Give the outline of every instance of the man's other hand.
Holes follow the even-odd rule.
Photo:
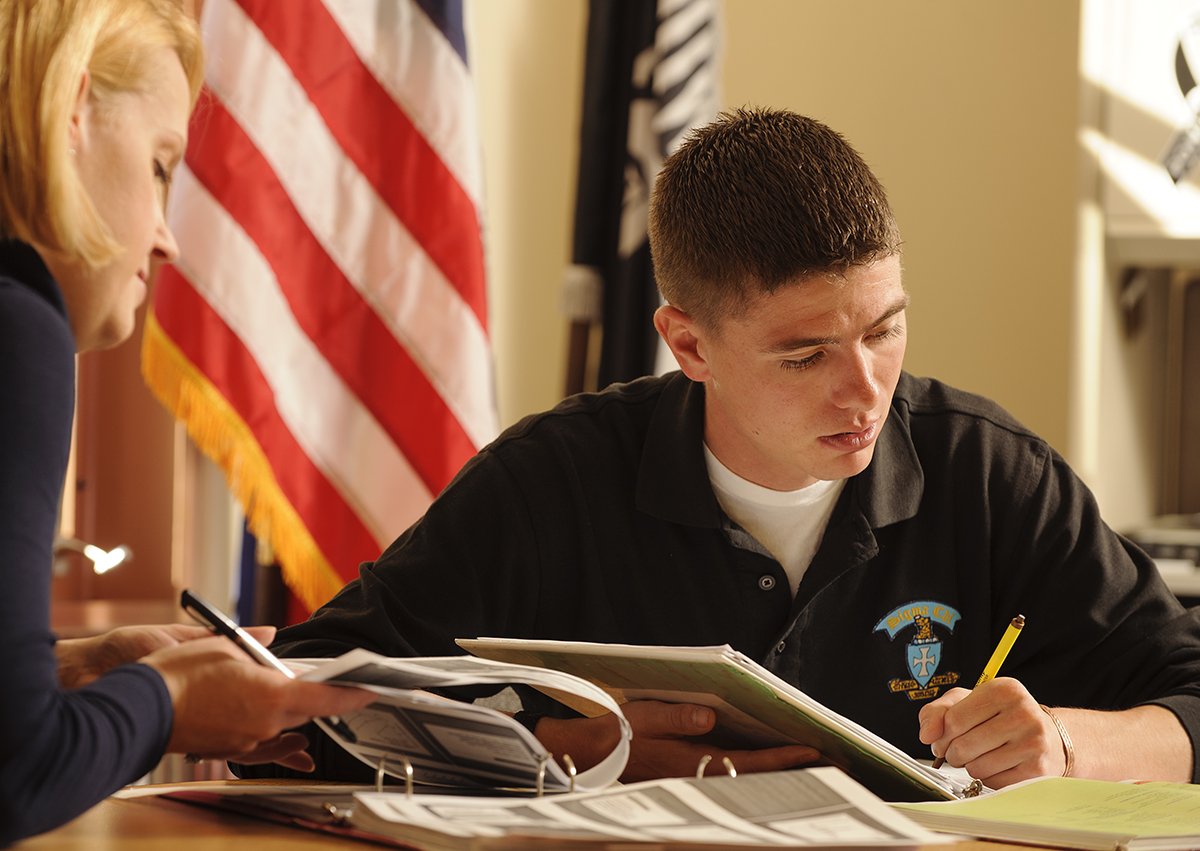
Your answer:
[[[813,748],[800,744],[754,750],[726,750],[694,740],[713,730],[716,718],[712,709],[703,706],[644,700],[623,704],[622,709],[633,730],[630,757],[620,780],[627,782],[668,777],[694,776],[703,757],[712,756],[705,774],[725,774],[723,758],[728,758],[740,774],[786,769],[819,761],[822,756]],[[616,747],[619,731],[617,719],[610,714],[588,719],[541,719],[535,734],[557,758],[569,753],[578,769],[583,770],[597,764]]]

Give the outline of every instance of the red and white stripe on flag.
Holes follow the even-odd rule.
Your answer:
[[[205,91],[193,117],[186,158],[175,174],[167,217],[180,248],[180,259],[160,275],[143,339],[142,369],[149,385],[205,453],[223,468],[256,536],[270,543],[290,588],[309,609],[319,606],[420,515],[466,460],[497,433],[481,232],[482,179],[472,83],[466,63],[460,0],[205,0],[201,22],[207,53]]]

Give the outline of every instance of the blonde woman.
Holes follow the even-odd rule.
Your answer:
[[[311,767],[301,736],[281,732],[318,716],[347,712],[371,701],[367,692],[293,681],[254,663],[228,640],[184,626],[126,628],[95,639],[56,642],[49,628],[50,565],[58,498],[66,467],[72,420],[75,353],[114,345],[129,337],[154,261],[173,261],[177,247],[162,215],[172,171],[185,154],[188,118],[202,82],[202,50],[195,23],[171,0],[0,0],[0,400],[0,666],[5,682],[0,699],[0,846],[59,825],[151,769],[164,752],[182,752]]]

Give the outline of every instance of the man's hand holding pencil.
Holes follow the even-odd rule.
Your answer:
[[[972,691],[955,687],[920,711],[920,740],[930,745],[935,757],[934,768],[947,762],[956,767],[963,767],[974,777],[995,788],[1039,776],[1068,774],[1073,753],[1049,710],[1041,706],[1018,680],[996,676],[1025,623],[1025,617],[1018,615],[1010,624]]]

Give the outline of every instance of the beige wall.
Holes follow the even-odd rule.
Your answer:
[[[730,105],[751,102],[791,108],[817,117],[839,130],[858,148],[887,187],[905,239],[905,277],[913,298],[906,368],[993,397],[1062,450],[1066,440],[1074,247],[1078,10],[1073,2],[1029,0],[999,4],[949,2],[899,3],[861,0],[853,3],[734,2],[726,4],[728,37],[725,98]]]
[[[558,310],[559,283],[565,266],[570,263],[587,11],[586,0],[476,0],[469,6],[468,33],[484,148],[487,270],[489,279],[489,324],[495,353],[500,424],[505,427],[524,415],[550,407],[563,397],[567,327]]]
[[[942,0],[917,3],[871,0],[844,3],[786,0],[734,0],[725,3],[724,103],[785,106],[820,118],[846,135],[868,160],[889,189],[906,241],[906,280],[913,296],[907,368],[993,397],[1066,452],[1077,173],[1076,163],[1078,4],[1064,0],[1017,0],[995,5]],[[562,393],[566,325],[557,315],[558,281],[569,255],[586,13],[585,0],[474,0],[470,20],[487,171],[489,270],[502,423],[556,402]]]

